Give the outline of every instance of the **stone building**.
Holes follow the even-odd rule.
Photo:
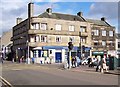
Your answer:
[[[72,51],[72,56],[78,55],[79,57],[80,55],[80,51],[79,54],[77,53],[80,48],[79,49],[80,42],[80,38],[79,33],[81,30],[81,44],[85,46],[87,51],[86,57],[90,55],[91,38],[91,34],[90,23],[86,22],[86,21],[83,17],[81,12],[79,12],[75,15],[65,14],[57,13],[53,13],[51,8],[45,9],[47,10],[43,13],[37,16],[34,16],[33,14],[34,8],[33,10],[34,4],[33,3],[29,3],[28,6],[28,17],[27,19],[22,21],[22,19],[21,18],[17,18],[17,26],[16,24],[13,28],[13,46],[14,52],[15,50],[20,58],[23,55],[27,58],[29,54],[30,59],[31,58],[33,57],[37,58],[44,57],[49,57],[53,58],[53,62],[63,62],[68,52],[68,42],[72,41],[71,42],[73,43],[74,47]],[[27,50],[29,46],[29,52],[27,52]],[[23,54],[21,55],[18,54]]]
[[[102,17],[101,20],[87,19],[88,23],[89,22],[94,24],[91,24],[91,29],[92,33],[91,31],[92,35],[91,38],[93,42],[92,41],[91,48],[92,46],[91,52],[92,50],[92,55],[95,56],[96,55],[97,56],[98,55],[104,57],[102,56],[106,56],[107,58],[107,54],[115,51],[115,27],[110,25],[110,24],[107,23],[104,17]]]
[[[30,57],[30,58],[34,57],[36,58],[36,62],[44,61],[44,59],[48,57],[52,59],[52,62],[64,62],[64,61],[68,54],[68,42],[72,42],[74,46],[73,50],[72,51],[72,56],[85,57],[86,57],[99,54],[103,56],[105,54],[110,50],[115,50],[115,39],[114,35],[115,31],[115,27],[112,26],[108,24],[105,20],[105,18],[101,18],[101,20],[96,20],[88,19],[84,18],[82,12],[79,12],[75,15],[66,14],[58,13],[54,13],[51,8],[45,9],[47,10],[43,13],[37,16],[34,16],[34,3],[29,3],[28,6],[28,18],[24,20],[21,19],[23,18],[17,18],[17,23],[13,28],[13,38],[12,36],[13,44],[13,49],[16,53],[16,57],[20,58],[21,56],[25,56],[25,58]],[[84,46],[84,50],[83,48]]]

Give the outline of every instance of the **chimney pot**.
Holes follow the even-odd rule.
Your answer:
[[[78,12],[77,15],[79,16],[83,16],[83,13],[82,12]]]
[[[49,8],[45,10],[47,11],[46,12],[50,14],[52,14],[52,10],[53,9]]]
[[[101,21],[105,21],[106,20],[104,16],[103,18],[102,16]]]
[[[16,20],[16,24],[20,24],[18,23],[22,22],[22,18],[17,18]]]
[[[28,18],[33,17],[34,11],[34,3],[32,2],[31,1],[28,5]]]

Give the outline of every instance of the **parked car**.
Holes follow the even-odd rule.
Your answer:
[[[88,58],[84,59],[81,61],[82,66],[83,65],[87,65],[88,63]]]

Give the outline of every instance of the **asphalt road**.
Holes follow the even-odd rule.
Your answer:
[[[64,70],[53,68],[37,65],[30,65],[22,64],[18,64],[6,63],[8,64],[3,64],[2,69],[2,77],[12,84],[13,85],[118,85],[118,76],[116,75],[107,74],[87,72],[88,71],[84,72],[77,72],[70,70]]]

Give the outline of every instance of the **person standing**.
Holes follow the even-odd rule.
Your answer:
[[[76,56],[77,67],[81,66],[80,65],[80,58]]]
[[[101,72],[104,73],[104,69],[105,69],[107,73],[108,71],[108,69],[106,63],[106,59],[105,56],[102,60]]]

